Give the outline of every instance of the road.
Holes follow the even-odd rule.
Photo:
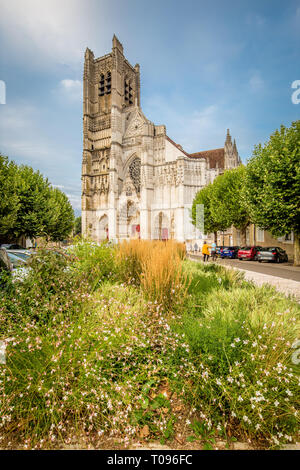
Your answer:
[[[255,272],[271,276],[274,276],[282,278],[300,282],[300,267],[296,267],[289,263],[260,263],[256,261],[248,261],[244,260],[242,261],[234,259],[218,259],[217,262],[218,263],[225,266],[238,268],[244,270]],[[196,260],[203,259],[198,255],[189,254],[190,258]]]

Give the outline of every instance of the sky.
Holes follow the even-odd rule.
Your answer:
[[[236,140],[239,153],[244,163],[250,158],[255,145],[266,142],[269,136],[282,124],[288,126],[300,117],[300,103],[292,103],[293,82],[300,81],[300,0],[215,0],[211,2],[197,0],[74,0],[0,0],[0,84],[5,84],[6,94],[5,104],[0,104],[0,152],[18,163],[32,166],[68,195],[77,215],[80,213],[81,201],[82,119],[82,82],[84,53],[87,46],[99,57],[111,51],[113,34],[117,36],[123,45],[125,55],[132,65],[139,63],[141,68],[141,105],[145,116],[157,125],[165,123],[168,135],[190,153],[224,146],[227,127]]]

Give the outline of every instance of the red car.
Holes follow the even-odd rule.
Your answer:
[[[249,247],[251,246],[246,246],[240,248],[237,256],[239,260],[244,260],[242,259],[251,260],[257,260],[257,253],[263,248],[259,246],[255,246]]]

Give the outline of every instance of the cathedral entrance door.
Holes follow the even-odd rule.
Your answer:
[[[100,219],[99,226],[99,238],[101,241],[104,240],[108,240],[109,236],[108,229],[108,219],[107,215],[103,215]]]

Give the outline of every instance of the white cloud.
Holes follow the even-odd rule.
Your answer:
[[[159,121],[154,124],[165,124],[167,128],[167,133],[174,141],[182,146],[184,150],[191,153],[203,150],[211,149],[223,146],[225,140],[227,127],[230,127],[230,122],[226,120],[226,115],[219,104],[212,104],[201,110],[190,111],[188,108],[183,111],[183,107],[178,106],[178,100],[167,101],[164,97],[157,95],[152,96],[147,99],[144,107],[146,116],[161,116]]]
[[[99,2],[76,0],[0,0],[0,25],[1,31],[7,41],[10,53],[22,63],[29,62],[30,66],[47,67],[52,67],[54,63],[74,66],[78,66],[82,63],[84,51],[87,45],[99,47],[105,38],[110,25],[101,23],[101,29],[97,28],[97,16],[95,12]],[[103,5],[103,13],[105,14],[106,5]]]
[[[81,209],[81,194],[76,194],[69,192],[71,193],[66,193],[66,197],[67,196],[71,203],[73,208],[79,210]]]
[[[65,97],[66,96],[72,101],[78,101],[82,102],[83,88],[83,86],[82,81],[78,80],[68,79],[64,79],[60,81],[59,86],[59,92],[63,93]]]
[[[61,177],[65,180],[69,175],[79,173],[78,178],[80,178],[80,156],[78,161],[77,158],[80,154],[80,149],[77,156],[69,150],[67,144],[64,149],[59,145],[57,141],[53,141],[42,128],[45,118],[43,111],[25,103],[18,105],[6,105],[0,108],[0,151],[7,155],[18,163],[27,164],[41,171],[51,182],[59,184],[62,182],[56,180]]]

